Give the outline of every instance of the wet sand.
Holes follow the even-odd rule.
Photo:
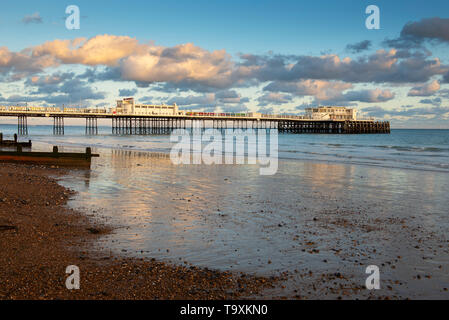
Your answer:
[[[92,245],[98,238],[107,234],[113,230],[113,226],[108,225],[107,221],[100,221],[66,207],[67,201],[75,192],[60,186],[52,176],[60,176],[66,173],[63,169],[9,164],[1,164],[0,172],[0,299],[236,299],[258,294],[264,288],[272,287],[277,279],[273,277],[257,277],[240,273],[222,272],[191,266],[177,266],[150,259],[125,258],[103,251],[96,250]],[[65,286],[67,275],[65,271],[68,265],[77,265],[80,269],[80,290],[68,290]]]
[[[90,174],[69,173],[68,178],[61,178],[60,183],[80,191],[70,202],[70,206],[81,209],[97,217],[106,217],[121,227],[98,241],[97,246],[123,256],[153,258],[175,264],[185,264],[216,269],[226,272],[244,272],[266,277],[281,276],[288,279],[249,297],[268,299],[277,298],[298,299],[447,299],[449,254],[447,206],[449,201],[445,192],[449,182],[446,174],[434,172],[304,161],[280,161],[278,174],[271,176],[260,176],[257,166],[244,165],[234,166],[174,166],[166,156],[144,152],[100,150],[103,161],[94,163]],[[370,265],[377,265],[380,271],[381,290],[370,290],[365,289],[366,269]]]
[[[447,198],[441,195],[448,182],[446,176],[436,173],[306,162],[281,162],[278,174],[270,177],[260,177],[256,166],[173,166],[166,157],[133,152],[107,154],[102,151],[102,162],[94,163],[92,171],[65,171],[58,169],[6,165],[1,168],[0,225],[18,226],[9,230],[0,231],[0,243],[5,253],[0,256],[0,281],[7,284],[0,289],[0,298],[67,299],[228,299],[234,298],[283,299],[447,299],[449,283],[449,254]],[[66,265],[79,265],[81,272],[81,291],[71,292],[64,287]],[[376,265],[380,268],[381,289],[369,291],[365,287],[367,265]],[[62,187],[58,183],[77,190],[76,194]]]

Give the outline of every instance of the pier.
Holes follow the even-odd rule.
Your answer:
[[[42,111],[26,111],[0,110],[0,117],[18,117],[18,135],[28,135],[28,118],[34,117],[39,118],[53,118],[53,134],[63,136],[65,119],[86,119],[86,135],[93,135],[98,134],[98,119],[111,119],[112,134],[123,135],[137,135],[168,134],[176,129],[210,128],[219,129],[277,129],[279,133],[302,134],[386,134],[390,133],[390,123],[386,121],[362,120],[321,120],[305,119],[300,116],[262,115],[256,117],[249,114],[226,115],[205,113],[200,115],[194,114],[168,115],[145,115],[119,114],[103,112],[88,112],[80,108],[79,111],[56,111],[52,112]]]

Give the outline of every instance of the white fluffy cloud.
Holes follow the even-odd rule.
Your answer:
[[[231,85],[231,79],[233,64],[231,57],[225,50],[219,50],[210,52],[189,43],[169,48],[150,46],[146,46],[143,51],[125,58],[121,61],[120,66],[123,79],[144,82],[174,82],[189,81],[202,83],[217,87],[223,87]]]
[[[61,63],[68,64],[101,65],[105,65],[114,66],[118,65],[119,60],[137,53],[143,49],[136,39],[125,36],[117,36],[104,34],[89,39],[83,38],[79,38],[72,40],[58,40],[50,41],[32,48],[32,56],[36,58],[41,57],[50,57]]]

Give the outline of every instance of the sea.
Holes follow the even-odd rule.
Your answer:
[[[280,134],[278,140],[278,153],[279,159],[286,159],[320,161],[397,168],[449,172],[449,130],[403,129],[393,129],[391,134],[364,134],[346,135],[324,134]],[[113,135],[109,126],[100,126],[98,135],[85,135],[85,126],[66,126],[64,135],[56,136],[52,134],[53,128],[49,125],[29,126],[29,135],[21,138],[25,140],[30,139],[34,141],[76,148],[82,148],[87,146],[105,149],[132,150],[146,152],[159,152],[169,154],[174,144],[170,139],[170,135]],[[6,139],[17,132],[17,125],[2,124],[0,128]]]

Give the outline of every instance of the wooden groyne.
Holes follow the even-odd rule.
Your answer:
[[[91,148],[86,148],[86,153],[64,153],[59,151],[57,146],[53,146],[53,152],[23,152],[21,146],[17,146],[17,151],[0,151],[0,162],[24,163],[29,164],[39,164],[61,166],[90,167],[92,157],[99,157],[99,155],[91,153]]]
[[[32,145],[32,143],[30,139],[28,142],[20,142],[19,143],[17,134],[14,134],[14,140],[4,140],[3,137],[3,133],[0,133],[0,147],[15,147],[20,146],[24,148],[30,148]]]

